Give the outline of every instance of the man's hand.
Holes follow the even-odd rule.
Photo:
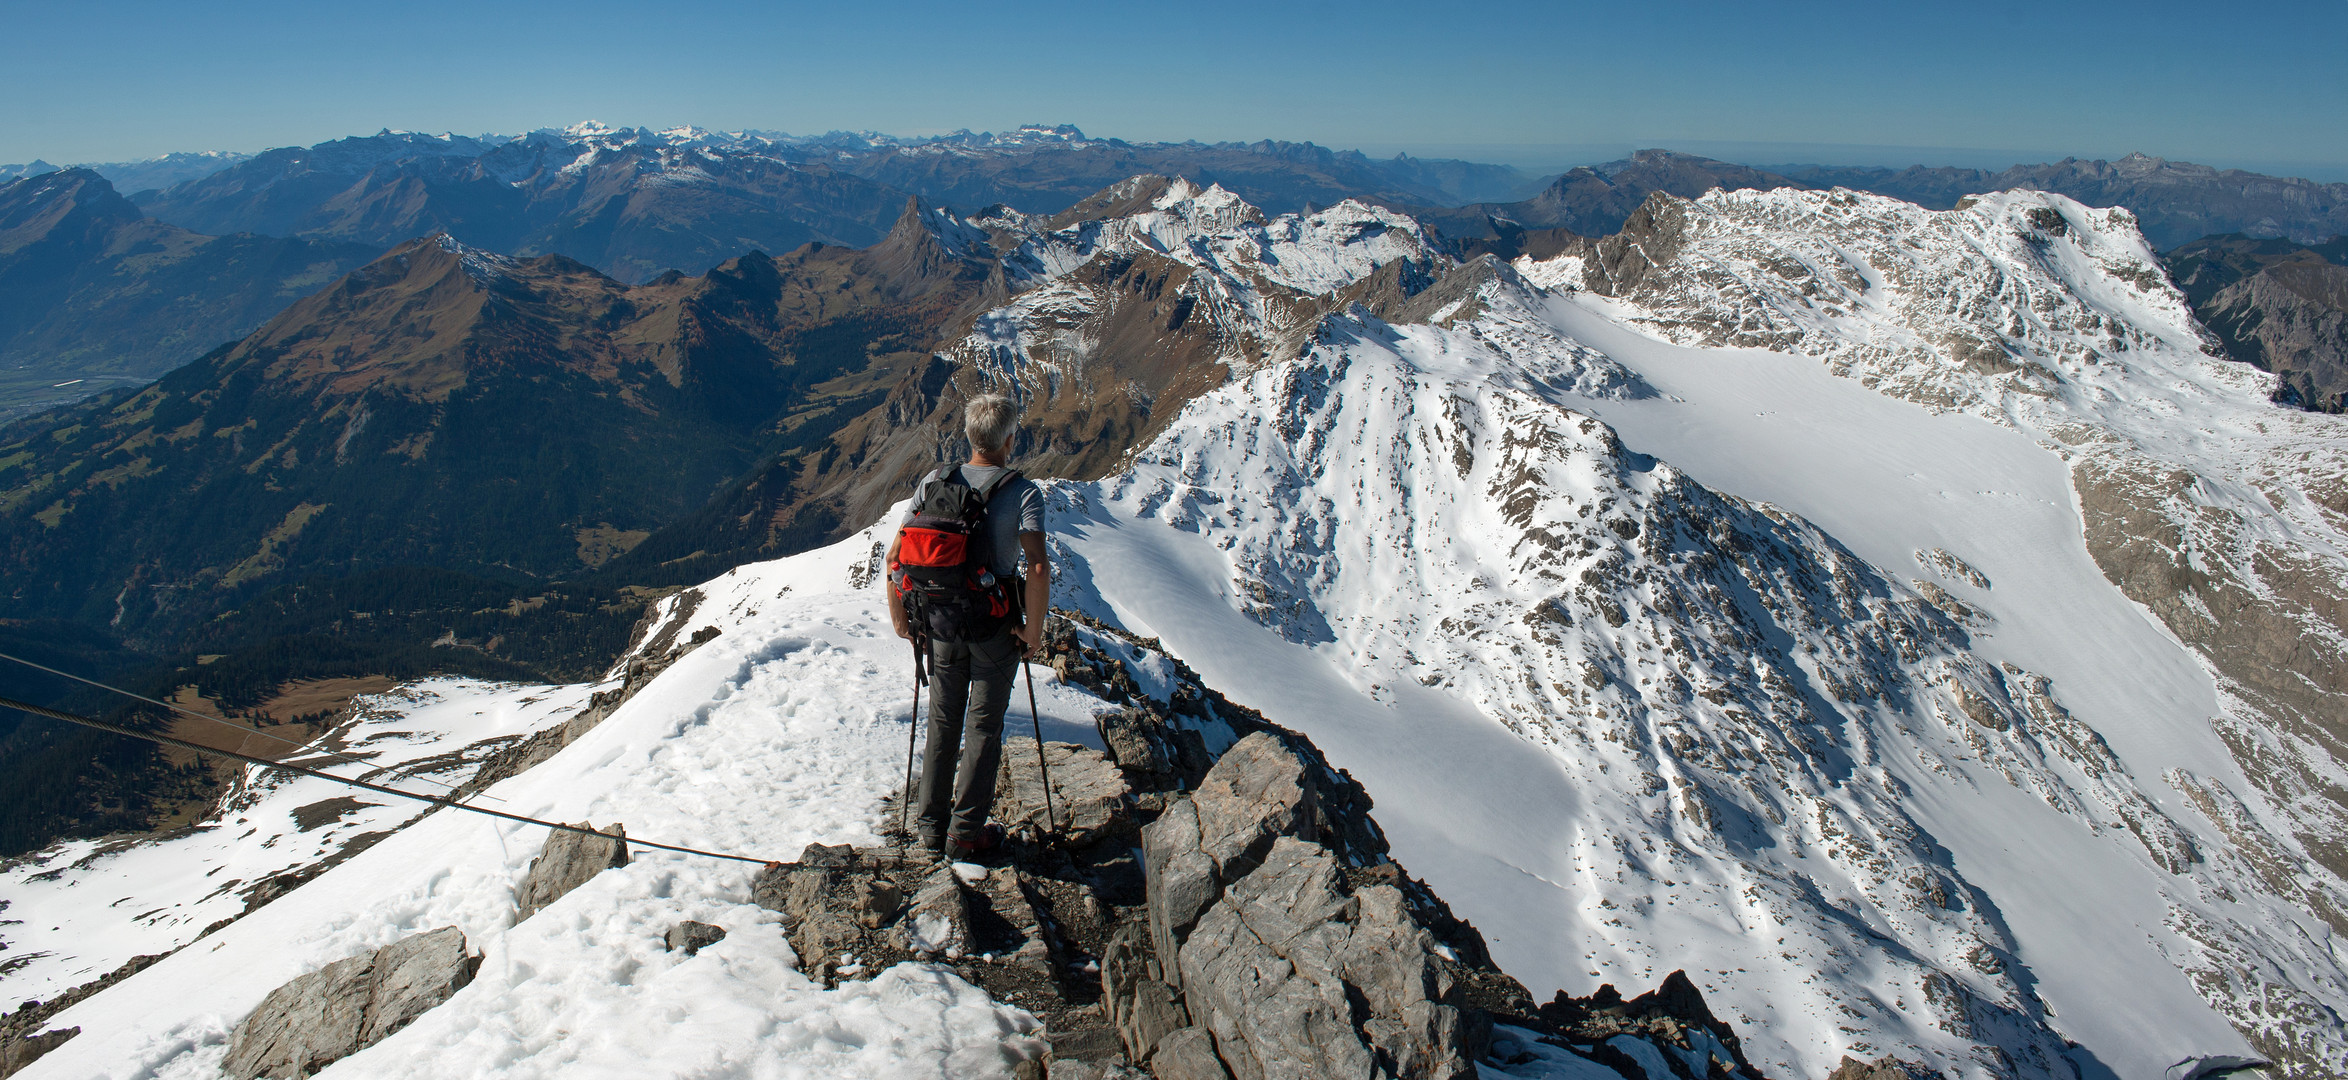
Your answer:
[[[1011,634],[1022,643],[1021,656],[1024,659],[1034,658],[1042,638],[1042,620],[1032,620],[1011,630]]]
[[[894,622],[894,630],[897,636],[908,641],[914,641],[914,635],[908,623],[904,619],[900,618]]]

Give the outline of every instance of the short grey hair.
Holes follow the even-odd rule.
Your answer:
[[[1003,448],[1014,432],[1019,418],[1019,407],[1008,397],[997,394],[986,394],[970,400],[964,410],[965,433],[974,449],[991,452]]]

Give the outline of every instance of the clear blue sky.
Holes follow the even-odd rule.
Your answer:
[[[592,118],[611,123],[818,131],[840,128],[915,134],[1058,121],[1124,139],[1280,139],[1547,166],[1652,144],[1759,161],[1870,159],[2000,165],[1999,157],[2114,156],[2133,150],[2214,164],[2338,175],[2348,170],[2348,3],[1982,3],[1959,5],[1778,0],[1569,3],[1111,3],[512,3],[149,3],[0,0],[0,162],[122,160],[186,149],[256,150],[390,128],[509,133]]]

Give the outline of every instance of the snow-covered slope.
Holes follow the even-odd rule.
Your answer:
[[[1102,483],[1076,551],[1094,563],[1158,566],[1165,582],[1121,571],[1093,602],[1166,641],[1216,684],[1310,734],[1380,794],[1399,853],[1496,935],[1498,955],[1532,986],[1598,980],[1668,943],[1721,962],[1720,991],[1764,1030],[1757,1056],[1793,1072],[1825,1072],[1841,1053],[1889,1050],[1992,1074],[2151,1073],[2189,1053],[2255,1046],[2308,1076],[2342,1068],[2348,976],[2334,947],[2334,876],[2312,859],[2329,806],[2286,798],[2298,775],[2234,763],[2242,744],[2314,738],[2273,725],[2244,737],[2239,697],[2124,594],[2094,531],[2113,514],[2069,490],[2084,461],[2182,464],[2194,502],[2264,526],[2267,558],[2328,557],[2322,511],[2273,510],[2256,479],[2337,455],[2337,424],[2267,407],[2256,373],[2212,359],[2125,216],[2022,193],[1944,215],[1843,193],[1709,195],[1634,256],[1601,250],[1522,268],[1532,282],[1640,276],[1635,289],[1545,305],[1548,335],[1522,333],[1503,278],[1426,326],[1395,327],[1361,316],[1320,324],[1315,348],[1196,401],[1124,477]],[[1429,751],[1479,740],[1493,720],[1546,747],[1566,781],[1536,769],[1483,800],[1499,755]],[[1667,462],[1687,451],[1722,487],[1832,522],[1828,531],[1706,492]],[[1623,371],[1602,393],[1527,367],[1572,357],[1581,372]],[[1571,408],[1639,421],[1627,449]],[[1002,368],[1015,386],[1052,369],[1049,355]],[[1720,349],[1736,345],[1807,351],[1828,361]],[[2328,758],[2301,752],[2302,770],[2338,777]],[[1933,410],[1973,411],[2033,438]]]
[[[216,816],[160,840],[67,841],[0,867],[7,963],[0,977],[0,1000],[46,999],[111,972],[138,956],[172,952],[215,926],[252,910],[418,819],[427,804],[359,791],[320,779],[272,770],[248,769],[244,781],[226,795]],[[427,794],[440,794],[469,777],[489,755],[583,707],[591,687],[490,685],[463,680],[428,680],[355,701],[348,718],[293,762]]]
[[[2167,924],[2172,902],[2233,888],[2225,914],[2259,928],[2246,945],[2336,995],[2338,966],[2283,905],[2238,894],[2255,881],[2194,862],[2194,842],[2068,705],[2069,690],[2020,665],[2006,670],[1976,654],[1959,600],[1940,611],[1802,520],[1707,491],[1670,466],[1625,449],[1601,424],[1493,376],[1508,374],[1464,333],[1412,328],[1393,343],[1353,336],[1198,402],[1125,479],[1105,484],[1075,543],[1101,604],[1271,716],[1305,730],[1376,793],[1397,851],[1494,937],[1496,956],[1526,983],[1571,988],[1702,967],[1708,995],[1753,1030],[1747,1050],[1774,1073],[1823,1075],[1841,1055],[1892,1052],[1986,1075],[2067,1075],[2063,1058],[2139,1076],[2195,1051],[2238,1048],[2237,1037],[2159,952],[2194,947]],[[1496,740],[1495,719],[1524,741]]]
[[[513,924],[515,891],[547,830],[444,810],[424,817],[286,895],[53,1019],[52,1026],[84,1029],[21,1075],[29,1077],[215,1077],[229,1031],[272,989],[298,974],[422,930],[454,924],[485,957],[474,983],[394,1037],[332,1067],[331,1076],[575,1076],[583,1073],[782,1076],[1007,1075],[1011,1062],[1040,1053],[1031,1016],[995,1003],[943,967],[907,966],[830,991],[800,975],[775,913],[748,903],[756,864],[640,850],[628,867],[601,875],[525,922]],[[869,563],[873,537],[862,536],[832,548],[736,572],[702,587],[697,610],[669,600],[664,614],[721,630],[552,759],[483,793],[501,810],[565,821],[624,822],[631,836],[777,859],[794,858],[808,842],[874,843],[880,803],[900,781],[912,688],[903,643],[891,636]],[[394,727],[452,725],[444,743],[583,702],[588,687],[526,689],[437,683],[418,689],[411,701],[378,697],[372,710]],[[1089,696],[1056,685],[1043,688],[1048,738],[1093,742]],[[728,927],[728,938],[691,958],[663,951],[662,933],[684,918]],[[143,865],[196,873],[208,851],[161,846],[116,857],[125,872]],[[272,821],[312,793],[272,786],[242,815]],[[106,887],[104,860],[67,876],[83,892]],[[158,896],[174,888],[159,869],[144,886]]]

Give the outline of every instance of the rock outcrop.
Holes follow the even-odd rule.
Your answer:
[[[1223,1069],[1238,1080],[1326,1074],[1441,1078],[1472,1077],[1489,1040],[1490,1014],[1468,1007],[1450,952],[1416,917],[1410,898],[1392,883],[1353,885],[1344,870],[1381,857],[1379,849],[1350,850],[1342,823],[1325,814],[1331,784],[1277,737],[1259,731],[1232,745],[1190,798],[1174,804],[1144,831],[1149,946],[1146,960],[1132,938],[1104,971],[1104,993],[1134,1061],[1150,1061],[1164,1038],[1188,1026],[1204,1030]],[[1174,1044],[1192,1058],[1200,1037],[1190,1034]]]
[[[453,926],[401,939],[370,954],[344,959],[300,976],[276,989],[234,1030],[222,1071],[237,1080],[302,1077],[388,1037],[471,982],[480,958],[467,953],[464,934]]]
[[[82,1032],[78,1026],[44,1031],[50,1018],[79,1002],[166,958],[170,953],[139,955],[106,975],[62,993],[47,1001],[26,1001],[15,1011],[0,1015],[0,1079],[12,1075]]]
[[[1936,1074],[1923,1066],[1887,1055],[1870,1062],[1861,1060],[1845,1055],[1826,1080],[1921,1080]]]
[[[607,833],[585,833],[568,830],[552,830],[540,855],[533,860],[517,899],[519,908],[517,921],[526,919],[604,870],[628,864],[624,825],[615,823]],[[579,827],[594,830],[593,824],[582,822]]]

